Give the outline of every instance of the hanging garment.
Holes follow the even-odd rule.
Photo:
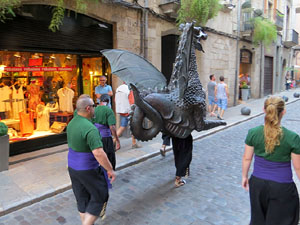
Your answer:
[[[36,109],[37,116],[36,129],[38,131],[49,131],[50,129],[49,116],[50,118],[50,108],[41,104],[39,104]]]
[[[26,137],[32,135],[34,130],[34,124],[33,117],[32,113],[27,113],[24,111],[23,111],[19,113],[20,123],[20,130],[21,136]]]
[[[73,111],[73,105],[74,91],[71,89],[67,87],[66,87],[59,89],[57,92],[57,94],[59,98],[59,107],[60,111],[72,113]]]
[[[50,112],[58,112],[59,110],[59,106],[57,102],[53,102],[55,103],[47,103],[46,108],[47,106],[50,110]]]
[[[40,93],[40,87],[38,85],[34,84],[30,84],[27,89],[30,95],[28,105],[29,109],[32,109],[34,111],[36,110],[37,106],[41,101],[40,100],[39,91]]]
[[[10,100],[11,90],[8,86],[3,86],[5,87],[0,88],[0,112],[7,112],[11,111],[11,104]]]
[[[23,90],[23,86],[20,86],[19,89],[16,89],[14,85],[13,87],[12,95],[12,99],[13,117],[15,119],[19,119],[19,112],[23,111],[25,108],[24,95]]]

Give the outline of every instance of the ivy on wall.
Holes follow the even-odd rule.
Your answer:
[[[56,32],[60,27],[63,23],[64,15],[65,17],[65,10],[66,3],[65,5],[65,0],[56,0],[58,5],[54,7],[52,11],[52,16],[49,28],[52,32]],[[4,22],[8,19],[12,17],[15,17],[14,9],[15,9],[22,5],[20,0],[0,0],[0,22]],[[99,2],[102,0],[76,0],[76,7],[75,11],[81,13],[87,12],[86,11],[88,2]]]
[[[219,0],[181,0],[181,4],[180,8],[178,12],[177,23],[179,24],[194,21],[196,21],[196,25],[199,25],[204,26],[207,22],[210,19],[216,16],[221,8],[223,7],[220,3],[219,5]]]
[[[15,17],[15,13],[14,13],[13,9],[19,6],[20,6],[21,3],[20,0],[0,0],[0,20],[1,22],[5,22],[6,19],[8,19],[8,16],[12,16]]]
[[[277,38],[277,32],[276,25],[268,19],[263,18],[259,16],[260,17],[255,17],[253,22],[254,24],[253,37],[253,41],[255,45],[256,45],[261,42],[265,45],[267,46],[271,44],[274,40],[275,42]]]

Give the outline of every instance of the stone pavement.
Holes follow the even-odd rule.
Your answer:
[[[46,149],[13,157],[10,158],[10,165],[9,170],[0,173],[0,216],[40,201],[41,200],[65,191],[71,188],[67,170],[67,145],[62,145],[50,149]],[[131,138],[121,138],[121,144],[122,148],[117,153],[117,170],[120,170],[153,157],[159,155],[159,149],[161,146],[161,140],[160,136],[149,142],[141,143],[142,148],[136,149],[131,149]],[[193,132],[194,139],[199,139],[250,119],[258,116],[262,114],[262,110],[264,99],[252,99],[237,106],[228,108],[224,116],[227,126],[219,127],[207,131],[197,132]],[[277,94],[289,97],[288,103],[299,100],[293,97],[293,92],[300,92],[300,89],[293,89],[292,91],[284,92]],[[241,116],[240,109],[244,106],[250,107],[252,112],[250,116]],[[171,146],[168,150],[170,152]],[[220,204],[223,204],[221,200]]]
[[[178,188],[174,187],[175,168],[173,154],[168,154],[164,157],[154,157],[144,162],[128,167],[117,172],[117,178],[111,190],[105,220],[97,220],[96,225],[206,225],[248,225],[250,214],[249,193],[241,188],[241,161],[244,149],[244,142],[248,129],[262,124],[264,120],[263,114],[250,120],[201,139],[193,143],[193,158],[190,169],[191,173],[185,186]],[[80,225],[80,219],[77,212],[75,199],[72,189],[0,217],[0,225]],[[300,100],[287,106],[287,112],[282,121],[283,126],[300,134],[299,117]],[[300,181],[294,174],[294,179],[299,191]]]

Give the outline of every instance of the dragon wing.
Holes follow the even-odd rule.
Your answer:
[[[121,79],[128,84],[133,83],[139,90],[148,89],[164,89],[166,86],[166,79],[164,75],[160,71],[144,58],[128,51],[116,49],[109,49],[107,50],[102,50],[101,52],[108,60],[110,64],[111,68],[111,73],[117,75]]]

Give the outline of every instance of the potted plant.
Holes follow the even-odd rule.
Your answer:
[[[243,101],[247,101],[249,97],[249,87],[246,82],[242,82],[241,87],[241,91],[242,99]]]
[[[0,122],[0,172],[6,170],[8,170],[8,166],[9,150],[9,136],[7,135],[8,131],[8,129],[6,125],[2,122]]]

